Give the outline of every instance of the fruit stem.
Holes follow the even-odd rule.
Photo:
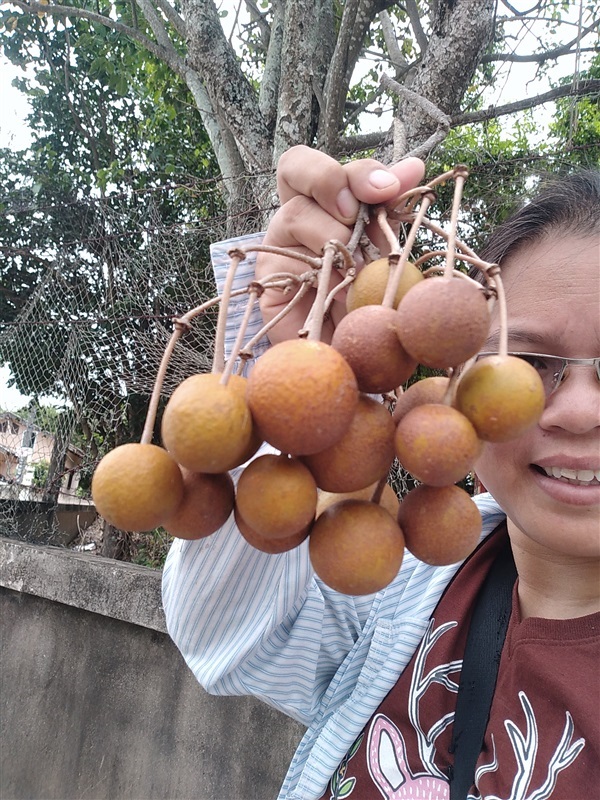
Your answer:
[[[371,501],[379,506],[381,499],[384,488],[387,482],[387,478],[383,476],[379,481],[376,486],[371,497]]]
[[[354,281],[356,274],[356,269],[353,267],[348,269],[346,275],[343,280],[332,289],[327,296],[324,306],[324,316],[328,313],[336,295]]]
[[[322,261],[322,266],[318,278],[318,284],[315,299],[304,326],[307,331],[307,339],[311,341],[320,341],[323,327],[325,302],[329,291],[329,287],[333,266],[334,258],[337,252],[337,247],[334,242],[328,241],[324,247],[324,253]]]
[[[312,257],[300,252],[295,251],[289,248],[279,247],[261,244],[255,244],[244,248],[243,251],[236,252],[243,252],[245,257],[247,253],[256,252],[261,252],[273,254],[295,259],[303,262],[309,265],[314,269],[318,269],[321,265],[321,257]]]
[[[508,352],[508,329],[507,312],[506,297],[500,273],[500,267],[497,265],[493,265],[492,269],[488,270],[488,275],[493,278],[495,284],[499,309],[499,321],[500,325],[498,355],[505,358]]]
[[[354,253],[360,242],[360,241],[364,234],[366,225],[367,225],[370,219],[369,212],[369,206],[361,202],[351,237],[348,243],[345,247],[350,253]]]
[[[223,373],[225,369],[225,338],[226,324],[230,301],[233,294],[233,285],[237,269],[240,262],[246,259],[248,252],[264,252],[281,255],[301,261],[316,269],[321,265],[321,259],[316,258],[282,248],[265,245],[254,245],[243,250],[235,248],[229,251],[231,261],[225,279],[217,321],[215,336],[215,344],[212,368],[212,373]]]
[[[464,165],[459,165],[454,168],[455,182],[450,223],[447,242],[446,265],[445,264],[444,277],[449,278],[453,277],[456,255],[456,239],[458,218],[464,184],[469,172]]]
[[[141,444],[151,444],[153,437],[154,426],[156,419],[156,415],[161,392],[169,361],[176,344],[183,332],[189,328],[189,322],[180,320],[174,320],[174,329],[163,354],[155,380],[140,441]]]
[[[422,221],[422,225],[429,230],[442,238],[446,241],[448,240],[448,233],[436,223],[427,218]],[[455,240],[455,246],[464,254],[468,255],[473,258],[479,260],[475,252],[463,242],[457,238]],[[405,222],[410,221],[414,218],[412,214],[405,217],[401,215],[398,217],[399,221]]]
[[[264,324],[239,353],[242,358],[251,357],[251,351],[255,344],[286,316],[293,308],[304,296],[313,285],[313,280],[311,280],[312,273],[304,273],[304,275],[300,276],[301,281],[300,286],[297,292],[280,312],[267,323]],[[263,288],[271,288],[271,282],[263,283]]]
[[[389,256],[400,255],[400,247],[398,238],[389,223],[387,209],[383,206],[378,206],[375,210],[375,214],[377,222],[385,237],[390,251]]]
[[[392,266],[391,256],[390,259],[390,270],[385,292],[381,305],[388,308],[393,308],[396,294],[401,279],[404,266],[412,249],[419,228],[434,198],[433,193],[427,193],[423,195],[421,204],[418,211],[415,215],[410,228],[405,244],[400,253],[397,263]],[[378,215],[378,222],[383,219],[382,215]],[[399,245],[397,239],[395,244]],[[386,225],[389,226],[386,218]]]
[[[476,267],[485,274],[488,264],[480,259],[461,252],[456,254],[456,259]],[[430,251],[422,255],[415,261],[412,263],[418,268],[427,261],[433,258],[444,256],[445,258],[447,251],[445,250],[437,250],[433,251]],[[443,270],[443,267],[439,266],[434,266],[430,268],[432,272],[439,272]],[[469,277],[464,273],[460,273],[465,277]],[[422,274],[427,275],[427,269]]]
[[[439,175],[428,182],[428,187],[432,188],[436,186],[444,183],[456,176],[456,170],[461,168],[463,165],[458,165],[450,170]]]
[[[441,401],[443,405],[453,406],[456,394],[456,390],[462,370],[458,368],[451,368],[448,370],[449,376],[449,382]]]
[[[239,263],[246,258],[246,253],[238,249],[229,250],[230,264],[226,276],[218,314],[215,337],[215,344],[212,368],[212,373],[222,373],[225,366],[225,340],[226,322],[234,279]]]
[[[191,320],[221,301],[221,296],[219,295],[190,310],[180,317],[173,320],[174,329],[165,349],[158,369],[148,407],[144,426],[140,442],[145,445],[152,442],[154,426],[161,392],[170,358],[177,342],[183,333],[191,327]],[[246,293],[246,287],[242,290],[237,290],[234,294],[238,295]]]
[[[252,282],[249,286],[248,299],[243,317],[240,323],[235,342],[232,349],[231,353],[222,373],[219,383],[223,386],[227,384],[231,375],[233,372],[233,368],[241,350],[243,345],[243,341],[255,303],[263,290],[262,286],[256,282]]]

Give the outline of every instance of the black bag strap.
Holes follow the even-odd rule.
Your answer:
[[[488,721],[503,646],[511,612],[512,592],[517,575],[509,540],[497,555],[477,597],[468,633],[459,685],[450,751],[454,754],[454,764],[448,771],[450,782],[450,800],[465,800],[474,782],[475,766],[481,750]]]

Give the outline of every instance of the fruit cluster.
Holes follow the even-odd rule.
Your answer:
[[[234,355],[225,368],[186,378],[173,393],[162,417],[162,448],[149,442],[152,412],[141,444],[124,444],[106,455],[95,472],[91,489],[99,513],[114,526],[128,530],[146,530],[162,525],[174,536],[193,540],[211,535],[234,513],[239,532],[253,547],[268,553],[283,553],[307,539],[314,572],[331,588],[352,595],[372,593],[388,585],[399,571],[405,547],[421,560],[436,565],[455,563],[467,556],[477,542],[481,528],[480,514],[466,491],[456,486],[472,469],[484,443],[509,441],[537,422],[544,407],[544,393],[539,375],[527,362],[506,355],[504,296],[498,268],[484,262],[454,238],[461,182],[457,179],[451,230],[446,238],[446,266],[422,271],[408,259],[417,228],[425,222],[433,183],[414,192],[395,216],[412,224],[403,250],[380,208],[376,216],[391,241],[391,256],[370,261],[348,284],[347,311],[328,345],[320,340],[325,293],[319,291],[308,322],[300,337],[274,345],[257,359],[247,379],[233,372]],[[395,457],[419,484],[399,502],[386,480]],[[490,328],[490,305],[500,304],[501,336],[498,355],[476,360]],[[329,242],[314,272],[327,287],[337,251]],[[420,364],[447,372],[445,377],[425,378],[402,390]],[[479,267],[485,283],[476,283],[455,267],[458,246],[458,257]],[[277,451],[254,457],[264,441]],[[236,487],[229,471],[244,464]],[[226,315],[228,296],[222,297],[221,311]],[[236,252],[231,270],[244,253]],[[257,286],[248,291],[254,300]]]

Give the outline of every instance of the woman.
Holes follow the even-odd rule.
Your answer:
[[[489,492],[474,498],[483,516],[483,543],[464,564],[434,569],[407,555],[396,579],[384,591],[365,597],[343,597],[322,584],[311,571],[306,544],[281,556],[268,556],[249,547],[233,532],[233,520],[206,540],[173,544],[164,572],[164,602],[169,631],[201,684],[213,694],[253,694],[309,726],[281,790],[280,798],[450,797],[448,779],[454,764],[452,733],[456,698],[472,605],[491,564],[509,539],[518,575],[492,706],[469,797],[583,799],[600,784],[600,738],[597,670],[600,638],[600,176],[595,172],[564,180],[520,211],[493,236],[483,257],[500,262],[508,305],[509,351],[524,354],[542,374],[547,404],[538,425],[510,444],[486,444],[475,469]],[[327,238],[348,240],[359,202],[388,203],[422,180],[423,164],[414,158],[388,169],[370,159],[342,166],[323,154],[300,146],[282,157],[277,177],[282,205],[269,226],[264,242],[318,253]],[[292,337],[306,312],[300,307],[270,333],[272,342]],[[260,256],[256,275],[299,269],[293,260]],[[265,320],[273,317],[282,301],[280,293],[265,293],[260,305]],[[497,346],[499,321],[494,315],[486,351]],[[339,306],[332,311],[327,337],[344,309]]]

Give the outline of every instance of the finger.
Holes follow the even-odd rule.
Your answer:
[[[340,222],[348,224],[354,220],[358,211],[359,203],[351,194],[343,166],[334,159],[320,151],[301,145],[292,148],[284,153],[279,160],[277,172],[277,183],[280,202],[284,204],[297,195],[305,196],[313,199],[332,216]]]
[[[397,198],[406,191],[414,188],[422,182],[425,172],[425,165],[420,159],[412,157],[395,163],[392,167],[387,167],[372,159],[365,159],[347,163],[343,168],[347,176],[349,190],[359,201],[372,205],[393,205]]]
[[[325,241],[332,239],[337,239],[345,243],[349,240],[351,233],[351,225],[345,225],[334,218],[311,198],[301,195],[296,195],[286,202],[276,213],[270,222],[263,243],[280,247],[302,247],[316,255],[320,255]]]
[[[281,202],[285,203],[298,194],[312,198],[337,221],[347,224],[355,222],[360,202],[378,204],[391,202],[407,189],[417,186],[424,174],[424,164],[418,159],[412,158],[401,161],[389,168],[374,159],[364,159],[342,165],[322,152],[303,146],[297,146],[284,153],[278,164],[278,189]]]

